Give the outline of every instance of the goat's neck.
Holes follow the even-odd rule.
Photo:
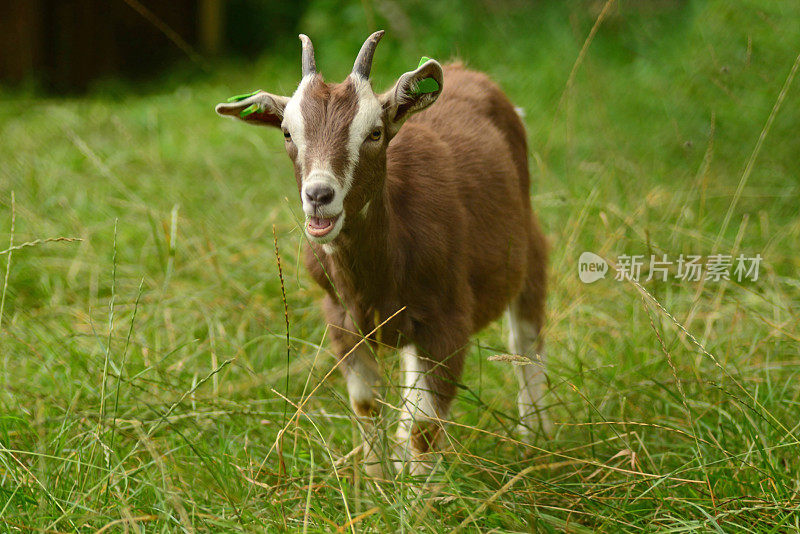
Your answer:
[[[389,252],[389,238],[390,222],[383,191],[379,191],[369,201],[367,207],[347,218],[343,231],[336,240],[331,254],[338,280],[333,281],[345,284],[359,300],[365,300],[369,306],[384,298],[394,284],[391,274]]]

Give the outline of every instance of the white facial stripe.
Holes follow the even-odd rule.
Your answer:
[[[346,194],[352,185],[354,171],[358,160],[360,148],[367,136],[373,128],[380,126],[381,106],[371,87],[369,81],[351,73],[350,78],[354,86],[358,104],[357,110],[349,129],[348,152],[348,165],[346,170],[344,194]]]
[[[304,168],[307,145],[305,133],[305,124],[302,112],[302,108],[305,92],[314,75],[308,75],[303,78],[284,111],[283,125],[289,132],[297,150],[297,156],[296,160],[301,172],[301,200],[306,217],[314,216],[325,217],[341,215],[336,222],[333,230],[326,236],[320,238],[308,236],[313,240],[319,243],[325,243],[335,238],[340,231],[345,219],[342,207],[344,195],[341,194],[339,185],[329,168],[316,168],[308,169]],[[328,185],[334,189],[334,201],[322,208],[315,208],[309,201],[305,192],[306,188],[317,183]]]
[[[283,127],[287,129],[291,135],[298,152],[297,161],[302,171],[306,148],[305,125],[301,110],[301,106],[305,91],[313,76],[314,75],[306,75],[301,81],[297,89],[287,104],[284,111]]]
[[[333,229],[325,237],[314,237],[309,234],[309,238],[315,242],[325,244],[336,238],[343,227],[346,215],[343,210],[344,200],[352,186],[361,146],[371,130],[381,125],[381,106],[368,81],[360,77],[351,75],[357,101],[357,109],[349,128],[346,148],[347,152],[347,161],[344,171],[344,176],[335,177],[328,162],[315,162],[308,169],[304,168],[307,145],[302,109],[305,92],[313,76],[307,76],[302,79],[297,89],[285,108],[283,125],[289,132],[297,150],[297,160],[301,175],[301,196],[305,217],[338,217]],[[323,184],[330,186],[334,191],[333,200],[322,206],[316,205],[307,198],[306,191],[308,187]],[[338,182],[337,177],[343,181],[343,185]]]

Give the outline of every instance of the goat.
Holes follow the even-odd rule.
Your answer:
[[[316,69],[313,44],[302,34],[302,79],[291,98],[259,91],[216,106],[217,114],[238,118],[247,123],[281,128],[294,171],[305,217],[305,264],[314,280],[326,291],[323,310],[346,383],[352,408],[363,424],[366,471],[376,475],[383,472],[372,429],[379,410],[380,371],[370,343],[359,343],[363,335],[394,315],[380,330],[381,342],[399,350],[402,361],[402,406],[395,444],[397,467],[413,474],[427,474],[443,439],[442,427],[462,373],[465,352],[470,336],[507,311],[510,327],[509,350],[536,359],[542,352],[547,253],[546,242],[530,204],[526,133],[522,122],[508,98],[488,76],[456,64],[443,66],[425,57],[417,69],[403,74],[389,91],[376,95],[369,80],[374,49],[384,33],[378,30],[365,41],[347,78],[340,84],[326,84]],[[546,385],[541,364],[514,366],[520,388],[517,401],[522,427],[530,430],[538,417],[546,432],[549,422],[537,405]]]

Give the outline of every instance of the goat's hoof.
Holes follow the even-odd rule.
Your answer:
[[[540,434],[545,440],[553,436],[553,424],[549,417],[545,414],[527,416],[521,423],[517,425],[516,431],[521,441],[525,443],[533,443]]]
[[[384,468],[382,463],[379,458],[375,457],[365,459],[363,465],[364,473],[370,478],[382,480],[386,478]]]
[[[400,455],[394,459],[394,464],[395,472],[400,476],[405,475],[411,477],[422,479],[429,476],[432,473],[436,457],[435,453],[431,452],[421,453],[416,453],[409,451],[408,455]]]

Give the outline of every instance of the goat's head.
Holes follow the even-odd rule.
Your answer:
[[[382,94],[373,93],[369,78],[374,50],[384,32],[378,30],[366,40],[357,57],[351,74],[340,84],[327,84],[316,70],[313,46],[308,36],[300,35],[302,46],[302,80],[292,97],[274,95],[261,90],[216,106],[217,114],[238,118],[250,124],[273,126],[283,130],[287,152],[293,162],[304,213],[306,234],[312,242],[328,243],[336,237],[344,226],[346,216],[355,217],[381,188],[385,177],[387,146],[408,117],[432,104],[441,93],[443,73],[440,64],[434,60],[426,60],[416,69],[402,75],[392,89]]]

